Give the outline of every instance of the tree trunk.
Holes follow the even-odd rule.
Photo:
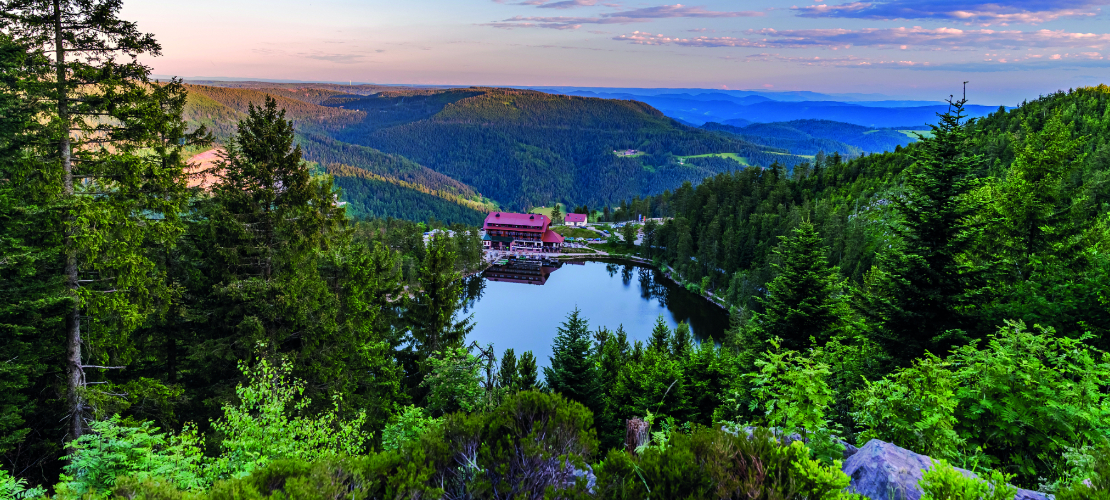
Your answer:
[[[65,250],[65,270],[68,289],[73,300],[72,309],[67,313],[66,330],[66,364],[67,406],[71,412],[69,433],[71,439],[77,439],[83,434],[84,426],[83,417],[84,403],[80,393],[85,384],[81,351],[81,326],[77,256],[75,237],[74,218],[71,213],[66,219],[64,246]],[[64,197],[71,199],[75,196],[73,169],[69,131],[70,127],[68,111],[64,42],[62,32],[62,14],[60,0],[53,0],[56,61],[56,74],[58,89],[58,109],[60,126],[59,151],[64,173],[63,183]]]

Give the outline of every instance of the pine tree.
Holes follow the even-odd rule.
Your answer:
[[[538,379],[539,375],[538,366],[535,357],[531,351],[525,351],[519,358],[518,366],[520,390],[522,391],[539,390],[541,387]]]
[[[518,369],[517,358],[513,348],[505,349],[501,362],[499,372],[499,381],[500,387],[507,389],[513,393],[521,387],[521,378]]]
[[[137,61],[138,56],[159,56],[160,47],[151,34],[142,34],[134,23],[119,19],[120,0],[11,0],[0,3],[2,30],[30,48],[38,67],[25,74],[28,80],[23,96],[42,105],[34,127],[29,128],[26,159],[9,179],[19,185],[23,195],[45,199],[61,216],[40,230],[58,235],[65,285],[71,304],[65,318],[65,362],[60,368],[64,378],[69,440],[83,435],[89,404],[84,394],[100,389],[86,385],[86,368],[106,363],[109,357],[126,359],[130,350],[128,334],[172,295],[149,249],[172,247],[182,229],[180,216],[184,211],[187,191],[182,152],[183,146],[206,141],[205,133],[186,134],[182,118],[186,92],[177,80],[164,84],[149,81],[150,68]]]
[[[969,310],[973,305],[970,291],[979,288],[977,273],[959,259],[974,243],[980,232],[973,219],[982,203],[970,195],[978,184],[976,177],[985,166],[982,157],[971,153],[964,108],[965,99],[950,101],[949,111],[940,116],[940,123],[932,126],[932,135],[922,139],[911,151],[914,162],[905,174],[905,195],[891,200],[902,221],[895,228],[902,240],[902,247],[882,257],[881,267],[872,276],[870,288],[874,293],[865,294],[859,308],[879,326],[875,340],[895,359],[903,363],[920,356],[927,350],[942,352],[952,345],[965,340],[962,330],[969,326]]]
[[[694,348],[694,339],[689,324],[684,321],[678,324],[674,331],[671,341],[671,351],[676,358],[682,359],[689,355]]]
[[[1019,278],[1028,277],[1030,264],[1036,256],[1051,253],[1054,259],[1067,258],[1075,253],[1075,229],[1068,219],[1069,204],[1063,204],[1064,198],[1063,182],[1066,176],[1080,164],[1084,156],[1080,154],[1082,140],[1071,137],[1070,131],[1058,112],[1054,112],[1041,131],[1034,131],[1027,118],[1023,125],[1024,140],[994,198],[994,205],[1002,219],[996,241],[1005,242],[1008,259],[1018,267]]]
[[[35,425],[35,415],[40,403],[35,396],[35,385],[44,385],[42,377],[53,361],[62,357],[64,350],[54,339],[64,325],[62,319],[71,302],[64,289],[64,281],[52,271],[60,252],[55,237],[43,237],[38,228],[53,226],[53,212],[39,208],[43,198],[30,196],[11,181],[19,168],[30,134],[38,125],[34,118],[38,107],[35,102],[24,98],[29,81],[24,74],[33,66],[28,47],[0,34],[0,359],[4,360],[0,365],[0,454],[5,453],[23,441]]]
[[[453,319],[462,305],[462,277],[455,269],[456,256],[452,250],[450,239],[438,234],[431,239],[423,264],[420,269],[420,289],[415,298],[408,302],[406,319],[410,322],[420,358],[425,358],[449,348],[461,347],[467,335],[473,328],[469,317],[457,322]]]
[[[651,337],[648,344],[648,349],[660,351],[666,351],[670,346],[672,333],[668,326],[663,315],[659,315],[651,333]]]
[[[561,209],[559,204],[555,203],[551,213],[550,221],[551,225],[558,225],[563,223],[563,217]]]
[[[373,251],[351,244],[344,209],[335,205],[336,194],[329,177],[314,177],[294,141],[294,127],[271,97],[261,107],[251,106],[211,174],[216,177],[211,197],[199,199],[188,240],[196,254],[183,259],[177,267],[196,268],[185,275],[204,274],[189,281],[188,308],[192,322],[184,328],[193,338],[182,344],[182,375],[195,381],[198,392],[192,396],[197,402],[227,398],[239,377],[228,360],[244,360],[256,355],[292,355],[296,375],[308,382],[309,395],[320,405],[327,405],[331,395],[349,394],[352,403],[389,405],[397,396],[400,375],[393,364],[381,361],[394,348],[381,315],[399,293],[394,260],[382,247]],[[370,418],[385,419],[384,408]]]
[[[602,390],[593,358],[593,349],[587,320],[580,317],[580,311],[576,307],[558,329],[558,333],[553,342],[553,354],[550,360],[550,367],[544,368],[545,382],[549,390],[561,394],[568,399],[579,402],[599,416],[603,412]]]
[[[773,265],[778,274],[768,286],[766,298],[759,299],[764,311],[756,314],[751,325],[759,331],[757,337],[764,341],[777,337],[781,339],[781,344],[785,349],[803,350],[812,346],[812,342],[821,345],[844,327],[846,317],[850,314],[843,280],[836,269],[829,267],[826,256],[828,249],[811,223],[805,220],[795,229],[790,237],[782,237],[782,244],[774,251],[782,263]]]

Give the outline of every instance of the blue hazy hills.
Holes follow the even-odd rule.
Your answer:
[[[829,120],[873,128],[925,129],[927,124],[936,122],[936,115],[947,110],[947,104],[940,101],[892,100],[877,95],[857,94],[825,94],[805,91],[785,92],[691,89],[655,89],[564,87],[532,87],[543,92],[577,96],[642,101],[668,116],[694,126],[712,122],[742,126],[748,123],[765,123],[801,120]],[[995,106],[969,105],[965,107],[970,117],[985,116],[999,109]]]

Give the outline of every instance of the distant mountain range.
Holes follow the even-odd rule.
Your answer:
[[[908,130],[877,129],[840,122],[825,120],[799,120],[770,123],[744,123],[740,120],[731,120],[729,124],[710,122],[703,125],[703,129],[731,134],[753,143],[773,148],[785,149],[796,155],[815,155],[821,152],[828,154],[836,152],[844,156],[851,156],[895,150],[917,140],[917,132]]]
[[[921,128],[936,121],[936,114],[947,111],[947,104],[941,101],[877,100],[844,100],[853,95],[835,96],[810,92],[772,92],[686,89],[605,89],[570,87],[536,87],[540,90],[574,96],[637,100],[648,104],[669,116],[697,126],[710,122],[726,123],[730,120],[740,119],[752,122],[776,122],[798,120],[831,120],[868,127],[907,129]],[[970,117],[985,116],[998,110],[997,106],[967,105],[966,109]],[[867,96],[854,95],[857,99]]]

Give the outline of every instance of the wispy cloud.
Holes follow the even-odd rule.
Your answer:
[[[1097,14],[1099,6],[1110,4],[1110,0],[1009,0],[1002,2],[995,0],[895,0],[884,2],[857,1],[835,5],[819,4],[791,8],[803,17],[835,17],[883,20],[906,19],[940,19],[982,25],[1037,24],[1068,17],[1089,17]]]
[[[1024,55],[1013,57],[997,54],[985,54],[982,60],[963,62],[940,62],[905,59],[879,59],[853,56],[831,57],[789,56],[776,53],[763,53],[753,54],[742,57],[724,56],[723,59],[739,62],[764,62],[787,63],[804,66],[819,67],[874,68],[890,68],[935,71],[982,72],[1028,71],[1042,69],[1058,69],[1089,67],[1110,67],[1110,57],[1098,52],[1080,52],[1076,53]]]
[[[499,28],[537,28],[560,29],[576,29],[585,24],[627,24],[641,22],[649,22],[655,19],[672,18],[727,18],[764,16],[764,12],[752,11],[712,11],[700,6],[688,6],[676,4],[605,13],[598,16],[588,17],[554,16],[517,16],[497,22],[487,23],[483,25]]]
[[[1110,45],[1110,34],[1074,33],[1058,30],[1019,31],[977,30],[963,30],[951,28],[928,29],[919,27],[903,28],[840,29],[780,30],[768,29],[744,31],[747,37],[673,37],[636,31],[631,34],[616,36],[614,40],[646,45],[674,45],[698,47],[808,48],[842,49],[856,46],[910,49],[963,49],[980,48],[1003,49],[1052,48],[1085,48],[1098,49]]]
[[[534,6],[539,8],[562,9],[568,9],[582,7],[602,6],[615,8],[621,5],[617,3],[607,3],[596,0],[524,0],[517,2],[508,2],[505,0],[494,0],[495,3]]]

